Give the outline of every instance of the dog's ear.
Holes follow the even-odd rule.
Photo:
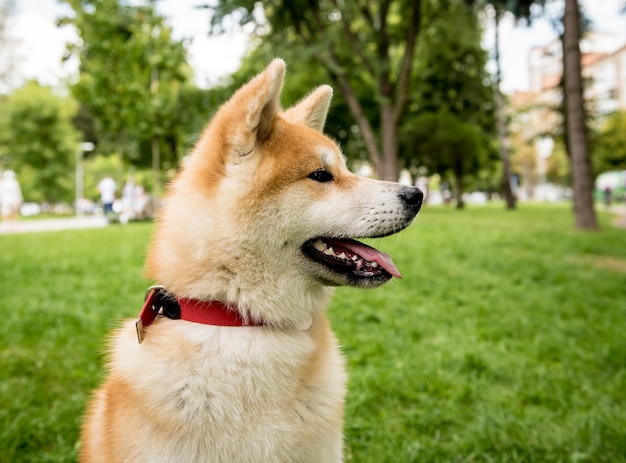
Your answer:
[[[287,120],[294,123],[303,123],[312,128],[321,132],[325,122],[333,92],[332,87],[323,84],[308,95],[295,105],[281,115]]]
[[[280,59],[274,59],[266,69],[266,70],[252,80],[246,87],[251,86],[254,90],[253,95],[250,99],[246,119],[246,126],[249,131],[256,132],[257,140],[262,141],[269,137],[274,118],[279,111],[280,103],[280,96],[284,80],[285,72],[285,62]]]
[[[250,153],[256,145],[260,144],[268,138],[273,127],[274,119],[280,110],[280,96],[284,80],[285,70],[285,62],[280,59],[274,59],[267,68],[238,90],[233,96],[220,110],[216,116],[217,125],[221,126],[229,135],[230,143],[241,157]]]

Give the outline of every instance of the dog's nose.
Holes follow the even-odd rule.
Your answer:
[[[399,196],[408,207],[413,210],[417,214],[421,207],[423,199],[423,192],[419,188],[413,187],[404,187],[399,191]]]

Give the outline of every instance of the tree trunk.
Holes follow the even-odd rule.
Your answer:
[[[599,228],[594,208],[593,197],[593,176],[590,162],[588,136],[585,118],[581,66],[581,57],[579,45],[580,31],[579,5],[577,0],[566,0],[563,21],[564,30],[563,39],[564,49],[563,64],[565,87],[565,97],[566,127],[569,145],[573,187],[575,222],[576,229],[595,230]]]
[[[501,83],[500,41],[499,32],[499,25],[500,13],[496,7],[495,10],[495,58],[496,68],[495,97],[497,124],[497,130],[499,145],[499,153],[502,166],[502,189],[504,196],[507,209],[512,210],[516,208],[516,199],[512,190],[511,185],[510,145],[507,132],[507,124],[504,103],[504,99],[500,89]]]
[[[394,110],[390,104],[382,104],[381,109],[381,128],[382,150],[382,163],[378,175],[381,180],[397,182],[399,178],[398,153],[398,125],[395,119]]]
[[[365,114],[356,94],[353,89],[346,75],[341,73],[335,74],[331,73],[332,78],[334,79],[347,103],[360,131],[370,158],[376,172],[380,175],[379,173],[384,163],[376,140],[376,136]]]
[[[389,9],[391,2],[382,2],[376,20],[378,24],[378,39],[375,44],[377,61],[384,64],[381,71],[370,59],[365,51],[371,44],[364,44],[351,29],[347,16],[341,16],[346,40],[337,45],[341,47],[349,46],[356,56],[360,57],[364,71],[368,73],[373,80],[378,81],[379,96],[381,101],[379,111],[381,118],[380,126],[381,134],[377,136],[366,116],[338,55],[331,44],[326,53],[317,52],[316,56],[328,69],[344,98],[360,130],[371,161],[378,177],[384,180],[397,181],[399,177],[398,142],[398,126],[407,101],[411,80],[413,60],[421,24],[421,0],[411,0],[406,6],[406,14],[410,16],[405,33],[404,44],[404,54],[397,72],[392,72],[389,50],[392,44],[396,45],[397,37],[390,37],[387,28],[390,18]],[[309,38],[316,35],[313,30],[308,35],[303,32],[302,25],[296,25],[296,29],[304,42],[310,44]],[[326,32],[325,23],[319,16],[315,16],[315,23],[322,35]],[[373,17],[367,14],[360,18],[372,27],[376,25]],[[334,6],[341,11],[341,2],[334,0]],[[368,8],[359,8],[362,13]]]
[[[456,194],[456,209],[464,209],[465,205],[463,198],[464,190],[464,177],[462,171],[458,170],[459,169],[454,169],[454,173]]]

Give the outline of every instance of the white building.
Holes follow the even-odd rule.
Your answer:
[[[597,111],[601,114],[605,114],[619,109],[626,110],[626,43],[616,50],[589,63],[584,69],[584,75],[590,79],[587,95],[591,100],[596,102]]]
[[[560,115],[555,109],[562,103],[562,91],[559,85],[562,77],[563,69],[563,51],[561,39],[557,39],[544,46],[531,48],[529,59],[529,91],[516,93],[510,97],[511,106],[516,115],[512,128],[517,137],[518,143],[535,146],[535,159],[525,157],[523,163],[518,156],[518,171],[521,171],[521,193],[526,192],[526,199],[543,200],[550,199],[549,191],[553,186],[546,182],[546,169],[550,161],[554,144],[548,134],[557,131],[557,126],[563,122]],[[611,34],[591,32],[580,42],[582,71],[585,82],[585,98],[589,102],[592,115],[599,116],[618,110],[626,110],[626,45],[621,37]]]
[[[626,109],[626,45],[620,36],[596,32],[589,32],[581,42],[582,64],[583,75],[586,80],[586,98],[595,103],[595,109],[600,115],[619,109]],[[559,38],[544,46],[532,48],[529,57],[529,92],[537,94],[538,100],[545,100],[540,95],[547,92],[552,93],[558,85],[562,76],[562,44]]]

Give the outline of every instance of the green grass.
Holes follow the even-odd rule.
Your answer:
[[[442,208],[425,208],[409,231],[375,243],[392,255],[404,277],[373,291],[339,288],[329,313],[348,359],[350,382],[346,413],[346,461],[361,462],[626,462],[626,230],[611,228],[609,216],[602,215],[603,229],[600,233],[575,232],[570,212],[564,206],[524,206],[517,212],[508,212],[497,206],[458,211]],[[108,332],[121,318],[136,316],[147,284],[140,272],[152,225],[136,224],[96,230],[0,236],[0,304],[4,317],[0,330],[0,461],[75,461],[78,445],[78,430],[85,401],[103,376],[101,348]]]
[[[76,460],[78,431],[85,402],[102,377],[102,350],[106,332],[115,326],[122,316],[133,316],[147,287],[141,276],[144,254],[151,227],[146,224],[102,229],[0,236],[0,305],[3,315],[0,333],[0,462],[47,462]]]

